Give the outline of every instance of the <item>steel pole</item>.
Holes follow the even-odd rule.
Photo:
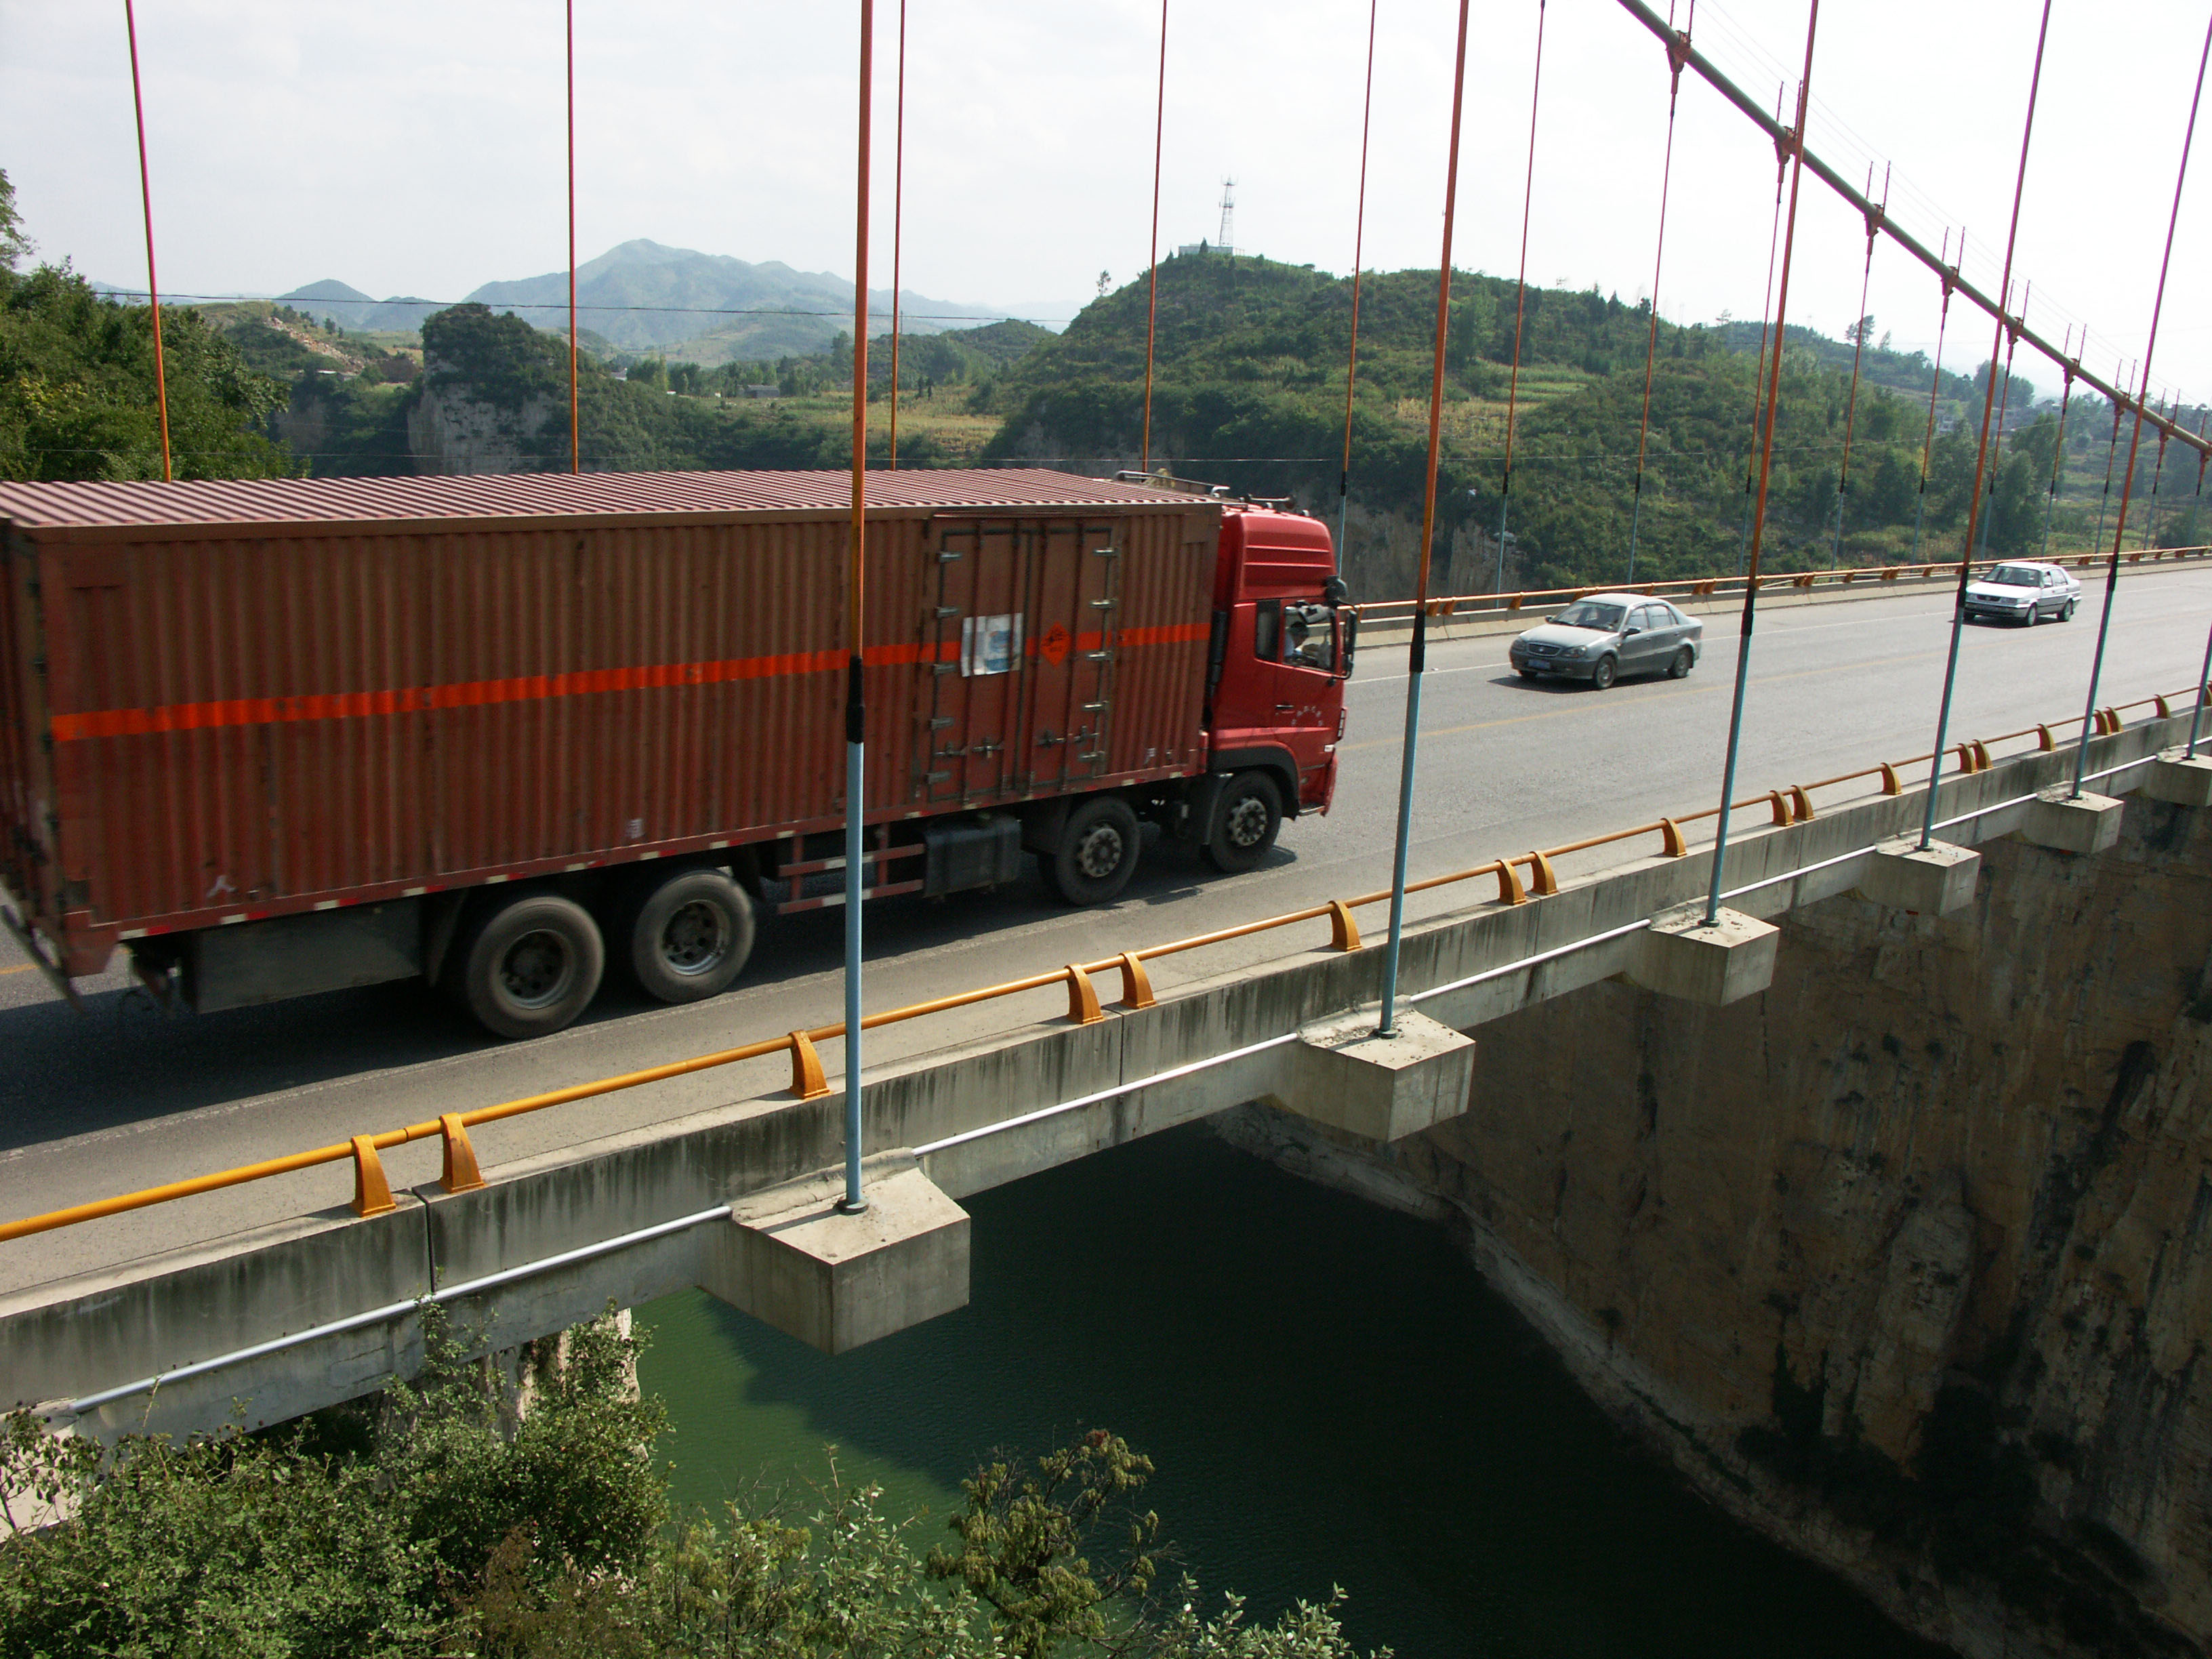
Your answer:
[[[2212,630],[2208,630],[2206,655],[2199,677],[2198,695],[2193,709],[2186,757],[2191,759],[2196,757],[2203,720],[2205,710],[2208,686],[2212,684]]]
[[[846,704],[845,884],[844,976],[845,1193],[837,1207],[857,1214],[867,1206],[862,1188],[863,1131],[863,942],[865,794],[865,631],[866,485],[869,222],[872,49],[872,0],[860,0],[856,207],[855,327],[853,345],[853,402],[851,510],[848,603],[848,660]]]

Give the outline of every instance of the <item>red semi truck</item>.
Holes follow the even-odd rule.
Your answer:
[[[841,869],[849,474],[724,473],[0,485],[0,771],[8,927],[60,988],[106,968],[118,944],[154,993],[205,1012],[419,975],[446,988],[493,1032],[522,1037],[560,1030],[583,1012],[609,963],[659,1000],[689,1002],[726,988],[752,948],[755,907],[780,914],[843,902],[808,878]],[[1211,495],[1031,470],[890,472],[868,478],[866,648],[869,896],[945,893],[1014,880],[1027,854],[1060,899],[1100,903],[1127,885],[1148,817],[1232,872],[1263,859],[1284,817],[1328,808],[1355,629],[1327,530],[1312,518]]]

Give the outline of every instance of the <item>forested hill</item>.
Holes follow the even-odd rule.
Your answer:
[[[1635,485],[1650,311],[1597,293],[1528,289],[1508,521],[1507,586],[1615,580],[1625,574],[1633,515],[1638,575],[1700,574],[1735,567],[1743,535],[1753,436],[1758,325],[1660,326],[1640,515]],[[1258,493],[1290,495],[1309,508],[1335,517],[1352,283],[1306,267],[1208,253],[1170,258],[1160,266],[1152,451],[1155,465]],[[1937,437],[1922,514],[1920,464],[1931,364],[1869,344],[1856,410],[1848,490],[1838,491],[1852,345],[1791,327],[1785,352],[1766,542],[1771,566],[1784,571],[1830,563],[1842,495],[1844,563],[1874,563],[1954,553],[1972,491],[1976,380],[1946,370],[1939,398]],[[1436,290],[1434,272],[1371,274],[1363,282],[1347,562],[1370,597],[1400,590],[1409,580],[1418,538]],[[1057,458],[1083,467],[1135,465],[1140,444],[1147,288],[1140,280],[1103,298],[1000,377],[989,397],[1005,422],[985,459]],[[1493,585],[1516,307],[1511,281],[1457,272],[1453,280],[1437,556],[1443,591],[1474,591]],[[2046,412],[2004,440],[1987,545],[2001,553],[2040,545],[2056,428]],[[2077,401],[2066,433],[2072,497],[2062,491],[2055,529],[2058,544],[2076,531],[2083,470],[2103,460],[2096,404]]]

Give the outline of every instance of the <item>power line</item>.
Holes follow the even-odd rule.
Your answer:
[[[561,301],[541,302],[428,300],[409,296],[381,300],[320,300],[302,296],[262,296],[235,295],[181,294],[172,291],[168,303],[184,300],[216,303],[268,303],[297,310],[308,306],[332,311],[337,307],[376,307],[401,306],[441,309],[474,302],[512,313],[526,311],[562,311]],[[752,316],[845,317],[849,313],[842,308],[829,311],[761,307],[740,307],[583,304],[580,313],[654,313],[700,315]],[[1073,319],[1024,318],[997,313],[922,313],[906,312],[903,316],[913,319],[986,324],[1004,321],[1022,321],[1042,326],[1052,324],[1066,325]],[[95,290],[102,298],[146,298],[146,291],[118,287],[104,287]],[[893,312],[871,309],[867,316],[891,318]]]

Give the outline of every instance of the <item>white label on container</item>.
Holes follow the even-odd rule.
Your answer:
[[[1017,614],[963,618],[961,669],[963,677],[1003,674],[1011,672],[1019,662],[1023,647],[1022,617]]]

